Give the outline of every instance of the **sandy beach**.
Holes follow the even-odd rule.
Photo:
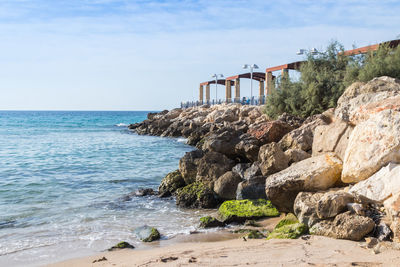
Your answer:
[[[54,267],[87,266],[399,266],[400,256],[400,250],[385,249],[377,255],[371,250],[360,247],[361,243],[344,240],[339,240],[318,236],[304,236],[303,238],[292,240],[249,240],[237,239],[214,242],[186,242],[158,248],[143,250],[124,250],[101,253],[97,255],[83,258],[70,260],[50,265]]]

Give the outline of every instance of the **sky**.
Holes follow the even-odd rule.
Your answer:
[[[400,38],[400,1],[356,1],[346,0],[324,1],[209,0],[8,0],[0,0],[0,110],[160,110],[178,107],[181,101],[198,100],[199,83],[210,80],[213,73],[222,74],[226,77],[244,72],[242,64],[257,64],[263,73],[267,67],[303,60],[295,53],[301,48],[310,49],[314,47],[322,51],[333,40],[337,40],[348,49]],[[242,96],[250,95],[250,80],[241,80]],[[225,90],[224,86],[218,86],[218,93],[222,98]],[[212,86],[212,97],[216,91]]]

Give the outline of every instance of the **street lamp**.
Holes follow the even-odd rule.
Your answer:
[[[315,55],[319,53],[319,51],[315,48],[311,48],[313,49],[309,50],[310,54]],[[299,49],[299,51],[295,54],[299,55],[302,55],[306,53],[307,49]]]
[[[216,102],[217,100],[217,85],[218,77],[222,78],[225,77],[221,74],[214,74],[210,77],[215,78],[215,82],[216,96]]]
[[[259,67],[255,64],[249,65],[251,64],[244,64],[243,67],[243,69],[250,69],[251,77],[250,76],[251,82],[251,101],[253,101],[253,71],[254,69],[258,69]]]

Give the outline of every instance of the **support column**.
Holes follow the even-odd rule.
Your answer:
[[[210,86],[208,83],[206,86],[206,101],[209,102],[210,100]]]
[[[203,94],[204,96],[203,91],[203,85],[200,85],[199,90],[199,101],[202,102],[203,102]]]
[[[240,79],[238,78],[237,79],[236,78],[234,82],[235,90],[235,102],[240,102]]]
[[[226,90],[226,102],[229,103],[231,102],[232,94],[231,86],[231,82],[230,80],[226,80],[225,82]]]
[[[273,78],[272,72],[267,72],[266,75],[266,83],[265,92],[266,96],[267,96],[271,95],[274,89]]]
[[[259,104],[264,104],[265,100],[264,102],[264,89],[265,91],[264,84],[264,80],[262,79],[260,79],[259,84]]]
[[[281,72],[282,79],[287,78],[289,78],[288,73],[288,69],[282,69],[282,74]]]

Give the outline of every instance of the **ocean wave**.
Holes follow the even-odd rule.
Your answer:
[[[186,143],[187,141],[187,139],[185,138],[179,138],[178,137],[177,142]]]
[[[127,124],[123,123],[119,123],[114,126],[121,127],[126,127],[129,125]]]

